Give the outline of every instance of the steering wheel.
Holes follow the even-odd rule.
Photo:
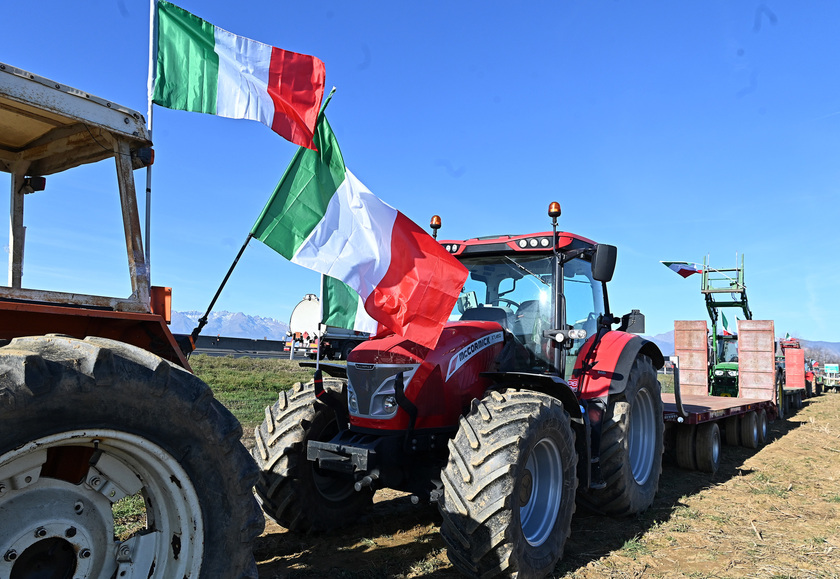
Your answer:
[[[512,300],[502,297],[498,297],[499,302],[503,302],[508,304],[517,309],[519,309],[520,305],[520,304]]]

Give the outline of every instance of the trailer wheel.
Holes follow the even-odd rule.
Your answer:
[[[730,446],[739,446],[741,443],[740,427],[741,428],[738,415],[730,415],[724,419],[724,435],[726,444]]]
[[[778,369],[776,375],[776,384],[777,406],[778,418],[783,419],[788,413],[788,401],[784,394],[784,375],[781,369]]]
[[[441,534],[448,548],[448,557],[456,568],[467,575],[486,577],[496,576],[541,577],[548,575],[562,556],[575,508],[575,493],[577,485],[577,456],[570,418],[558,400],[543,394],[529,391],[506,390],[502,392],[492,391],[481,401],[474,400],[470,412],[460,420],[460,427],[454,439],[449,442],[450,457],[442,475],[444,493],[438,504],[442,517]]]
[[[351,342],[346,342],[342,347],[340,359],[347,360],[350,353],[355,347],[358,344]]]
[[[0,351],[3,380],[0,386],[0,506],[3,522],[0,528],[0,577],[218,577],[255,578],[257,573],[251,543],[262,530],[265,522],[251,491],[258,472],[240,440],[242,431],[236,419],[213,397],[209,388],[194,375],[142,349],[103,338],[78,339],[53,335],[14,339]],[[135,531],[125,530],[116,541],[114,504],[129,496],[141,520]]]
[[[756,413],[753,411],[749,411],[741,417],[741,436],[742,446],[753,449],[757,449],[759,445],[759,434]]]
[[[355,480],[351,475],[322,470],[313,462],[307,460],[307,440],[327,441],[340,431],[333,410],[315,398],[314,382],[296,383],[290,390],[280,392],[276,403],[266,408],[266,419],[255,431],[256,445],[252,452],[261,472],[255,491],[265,513],[281,526],[294,531],[322,531],[341,527],[356,521],[357,517],[371,505],[373,491],[367,487],[357,492],[354,488]],[[326,396],[332,396],[346,404],[346,381],[324,377],[323,384]]]
[[[721,439],[719,425],[715,422],[709,422],[698,425],[696,439],[696,451],[697,469],[700,471],[715,474],[720,466],[721,454]]]
[[[697,450],[696,437],[697,429],[695,425],[686,424],[682,424],[677,427],[676,438],[676,459],[679,467],[688,470],[697,470],[697,461],[696,448]]]
[[[763,446],[766,442],[768,437],[768,423],[767,414],[766,410],[763,408],[757,412],[757,419],[758,441],[759,446]]]
[[[651,505],[657,491],[661,472],[664,434],[663,409],[659,385],[653,365],[649,357],[640,354],[633,363],[625,389],[622,393],[611,396],[604,418],[601,443],[601,470],[607,485],[605,489],[589,489],[579,494],[579,499],[584,506],[606,514],[615,516],[639,513]]]

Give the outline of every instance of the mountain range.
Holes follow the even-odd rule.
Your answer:
[[[284,340],[289,327],[287,323],[272,318],[250,315],[239,312],[213,311],[208,317],[208,323],[202,330],[200,335],[272,340]],[[170,329],[173,334],[190,334],[198,324],[203,312],[195,311],[188,311],[182,312],[172,311]]]
[[[288,323],[271,318],[251,315],[238,312],[219,311],[210,313],[208,323],[202,331],[202,335],[271,340],[284,340],[289,329]],[[189,334],[196,327],[203,312],[193,311],[178,312],[173,310],[170,328],[174,334]],[[800,339],[802,347],[818,351],[834,359],[840,359],[840,342],[811,341]],[[668,332],[650,336],[641,336],[655,343],[666,357],[674,354],[674,334],[673,330]]]

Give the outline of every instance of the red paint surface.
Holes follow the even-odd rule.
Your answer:
[[[608,393],[610,385],[614,377],[619,358],[626,344],[633,338],[633,334],[617,331],[609,331],[603,337],[598,344],[595,352],[593,352],[595,364],[591,369],[584,373],[582,369],[582,365],[595,342],[596,336],[592,336],[581,349],[577,357],[574,370],[574,377],[578,377],[579,397],[583,399],[604,398]]]
[[[488,379],[480,377],[480,373],[490,370],[503,346],[503,341],[493,344],[480,351],[467,361],[446,380],[446,376],[451,360],[464,348],[482,337],[502,331],[501,326],[493,321],[448,322],[442,333],[436,349],[432,351],[394,335],[365,342],[356,347],[349,356],[348,363],[393,364],[414,363],[422,364],[406,387],[405,396],[419,408],[415,429],[452,427],[457,425],[459,418],[474,398],[481,398],[492,382]],[[409,424],[408,414],[401,408],[393,419],[384,420],[350,417],[351,426],[383,430],[405,430]]]

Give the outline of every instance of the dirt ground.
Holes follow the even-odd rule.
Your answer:
[[[738,447],[723,447],[722,466],[714,476],[680,469],[666,462],[657,497],[651,508],[637,518],[617,520],[577,510],[565,553],[552,576],[577,579],[655,577],[840,578],[840,394],[826,394],[805,402],[805,407],[789,418],[771,423],[768,444],[756,451]],[[338,534],[310,536],[289,532],[267,520],[266,532],[255,543],[260,579],[302,577],[371,578],[459,577],[448,561],[438,532],[439,516],[434,508],[411,505],[408,496],[392,492],[379,492],[372,514]]]

